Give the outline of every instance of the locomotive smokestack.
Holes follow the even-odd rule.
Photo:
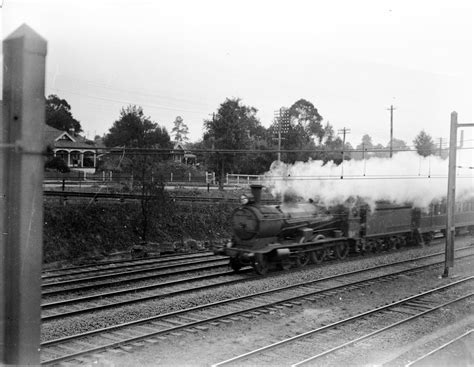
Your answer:
[[[254,199],[254,203],[259,204],[261,200],[262,185],[258,184],[254,184],[250,185],[251,191]]]

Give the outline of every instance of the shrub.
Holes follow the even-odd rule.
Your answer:
[[[70,172],[69,168],[62,158],[58,157],[54,157],[52,158],[47,160],[45,164],[45,168],[50,169],[54,169],[59,172],[64,173]]]

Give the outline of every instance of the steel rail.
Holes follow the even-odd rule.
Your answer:
[[[215,259],[200,260],[194,261],[188,261],[176,264],[172,264],[148,267],[147,268],[128,271],[117,272],[115,273],[92,276],[72,279],[61,281],[44,283],[42,286],[42,289],[73,284],[81,283],[89,281],[94,281],[103,279],[116,278],[122,276],[127,276],[149,272],[154,271],[160,271],[173,269],[185,266],[195,265],[199,265],[209,263],[209,264],[226,261],[228,262],[228,258],[222,257]]]
[[[163,283],[131,288],[92,295],[54,302],[42,304],[40,309],[45,310],[51,308],[65,306],[73,303],[97,300],[101,300],[108,297],[120,296],[129,293],[133,293],[186,283],[190,281],[189,278]],[[134,299],[101,306],[96,306],[79,310],[69,311],[55,315],[51,315],[42,317],[43,321],[66,317],[96,310],[116,307],[122,305],[131,304],[157,298],[168,296],[174,296],[190,290],[181,290],[176,293],[172,292],[166,294],[142,297],[138,297]],[[209,289],[220,286],[231,285],[237,282],[242,282],[252,280],[259,276],[253,276],[243,279],[232,280],[215,284],[192,288],[192,291]],[[442,252],[438,253],[422,256],[415,259],[403,260],[397,263],[386,265],[380,265],[379,267],[393,266],[395,264],[399,265],[403,263],[407,263],[416,260],[422,260],[445,254]],[[192,279],[198,281],[218,277],[236,274],[232,271],[200,276]],[[455,251],[461,251],[467,249],[471,247],[463,247]],[[275,278],[279,274],[275,274],[270,276]],[[370,269],[376,270],[377,266]],[[250,272],[250,269],[244,272]]]
[[[90,271],[96,271],[101,270],[116,269],[124,266],[127,267],[124,263],[131,263],[130,267],[136,264],[144,265],[142,264],[163,263],[191,259],[216,256],[213,252],[195,252],[197,253],[167,255],[159,256],[150,256],[145,258],[127,259],[101,261],[84,265],[53,269],[43,271],[42,280],[46,279],[71,275],[81,274],[89,271],[84,269],[89,268],[96,268],[105,267],[102,269],[91,269]],[[114,264],[121,264],[118,266],[114,266]],[[54,274],[62,272],[62,274]]]
[[[226,276],[239,275],[232,271],[228,271],[195,277],[191,279],[182,279],[156,284],[97,294],[95,295],[81,297],[42,304],[40,309],[45,310],[50,308],[66,306],[74,303],[97,300],[101,300],[105,298],[123,295],[129,293],[133,293],[183,284]],[[185,289],[180,291],[170,292],[165,294],[134,298],[133,300],[124,301],[100,306],[96,306],[79,310],[70,311],[55,315],[45,316],[40,319],[43,321],[60,318],[97,310],[145,301],[150,299],[174,296],[191,291],[189,289]],[[240,282],[240,283],[254,279],[258,277],[258,275],[254,275],[244,279],[240,278],[238,279],[211,285],[207,285],[199,287],[192,287],[192,291],[209,289],[216,286],[229,285]],[[252,271],[248,268],[248,272]],[[245,269],[243,272],[247,272]]]
[[[155,273],[147,275],[138,276],[131,278],[127,279],[106,281],[69,288],[55,290],[51,290],[43,292],[41,296],[53,296],[62,294],[101,288],[108,287],[116,286],[128,283],[159,278],[169,277],[182,274],[193,272],[209,270],[216,269],[229,266],[226,264],[217,264],[211,265],[204,267],[199,267],[199,263],[197,265],[180,270],[176,270],[165,273]]]
[[[279,304],[283,304],[323,293],[355,286],[365,283],[371,284],[372,282],[415,271],[432,266],[438,266],[443,264],[443,262],[439,262],[390,273],[331,287],[325,289],[321,289],[301,295],[293,296],[273,302],[268,302],[264,304],[235,311],[202,320],[193,321],[182,325],[175,326],[162,330],[135,337],[127,338],[123,340],[92,348],[66,356],[42,362],[42,364],[46,364],[57,363],[83,355],[92,353],[129,343],[178,330],[191,328],[203,324],[237,315],[246,313],[274,306]],[[314,281],[297,283],[299,285],[292,285],[244,296],[232,298],[169,313],[133,321],[121,324],[103,328],[48,341],[41,343],[41,347],[53,346],[64,342],[109,332],[158,320],[191,312],[204,310],[210,308],[274,293],[294,288],[338,278],[363,272],[369,272],[384,266],[378,266],[373,268],[365,269],[329,277]],[[386,268],[395,264],[385,264]],[[469,257],[474,255],[466,255],[462,257]],[[408,262],[403,260],[401,263]]]
[[[470,334],[474,332],[474,329],[472,329],[459,336],[440,346],[421,356],[415,360],[410,362],[404,366],[406,367],[410,367],[422,361],[438,352],[443,349],[449,346],[462,339]]]
[[[245,359],[249,357],[292,342],[323,331],[337,327],[345,323],[363,318],[364,317],[410,301],[457,285],[469,281],[474,280],[474,276],[470,276],[465,278],[437,288],[394,302],[388,305],[381,306],[365,312],[332,323],[294,336],[265,346],[217,363],[212,365],[212,367],[217,367]],[[312,359],[307,359],[298,363],[306,363]],[[325,352],[317,356],[322,356]],[[473,296],[472,292],[469,296]],[[294,364],[293,366],[299,365],[298,364]],[[316,356],[310,358],[316,358]]]
[[[168,264],[173,262],[184,261],[206,258],[213,257],[217,257],[216,255],[208,253],[210,254],[195,256],[184,257],[169,259],[164,259],[159,257],[151,258],[142,258],[142,259],[133,261],[131,264],[123,264],[126,262],[131,262],[131,260],[127,260],[122,262],[113,262],[109,265],[116,264],[121,264],[116,266],[108,266],[101,268],[101,265],[90,265],[86,267],[96,269],[86,269],[59,274],[54,274],[42,276],[42,280],[49,279],[73,276],[97,272],[113,271],[126,268],[130,268],[132,269],[139,266],[148,266],[162,264]],[[222,256],[221,259],[227,259],[227,257]]]
[[[290,367],[295,367],[300,366],[317,359],[335,352],[341,349],[359,342],[403,324],[404,324],[419,318],[425,315],[438,310],[449,305],[453,304],[474,296],[474,293],[469,293],[469,294],[459,297],[451,301],[449,301],[425,311],[422,311],[418,314],[409,317],[379,329],[347,342],[316,355],[294,364]],[[404,301],[406,302],[421,297],[427,294],[422,294],[420,295],[414,296]],[[472,276],[465,280],[461,280],[458,282],[472,280],[474,277]],[[387,308],[395,306],[393,305],[389,305]],[[433,291],[429,291],[430,294]]]

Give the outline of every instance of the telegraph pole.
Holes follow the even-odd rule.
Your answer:
[[[278,126],[278,148],[277,159],[279,163],[281,160],[281,118],[280,111],[276,111],[275,114],[275,119],[277,120]]]
[[[393,110],[397,108],[392,107],[394,106],[392,104],[389,109],[386,110],[390,110],[390,147],[390,158],[392,158],[393,146],[392,147],[393,139]]]
[[[341,179],[343,179],[343,165],[344,161],[345,145],[346,134],[350,133],[350,129],[345,128],[338,130],[339,135],[340,134],[342,133],[343,137],[342,155],[341,170]]]
[[[474,124],[457,124],[457,113],[452,111],[451,116],[450,136],[449,151],[449,162],[448,179],[447,202],[447,211],[446,234],[445,259],[445,267],[443,277],[449,277],[449,268],[452,268],[454,264],[454,249],[455,227],[454,218],[455,220],[455,193],[456,171],[457,128],[467,126],[473,127]]]
[[[278,154],[277,159],[280,163],[281,159],[281,140],[284,139],[281,135],[282,135],[282,121],[286,126],[283,127],[286,132],[288,128],[287,124],[289,123],[287,114],[287,109],[283,107],[278,110],[274,112],[274,119],[278,124],[278,139],[277,137],[278,143]]]

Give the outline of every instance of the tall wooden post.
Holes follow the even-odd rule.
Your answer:
[[[450,136],[449,151],[449,159],[448,180],[447,203],[447,213],[446,234],[445,257],[445,267],[443,277],[449,276],[449,268],[452,268],[454,264],[454,247],[455,227],[454,223],[455,203],[455,192],[456,170],[456,155],[457,133],[457,113],[452,111],[451,116]]]
[[[39,364],[41,282],[43,211],[43,191],[42,187],[44,164],[43,132],[45,117],[45,73],[46,41],[26,25],[23,25],[3,41],[3,117],[0,132],[0,278],[0,362],[15,365],[24,365]]]
[[[449,149],[449,161],[448,180],[447,203],[446,237],[445,256],[445,267],[443,277],[449,277],[449,269],[454,266],[454,250],[455,228],[455,191],[456,177],[457,131],[458,127],[474,127],[473,123],[458,124],[458,117],[456,112],[452,112],[451,115],[450,138]]]

